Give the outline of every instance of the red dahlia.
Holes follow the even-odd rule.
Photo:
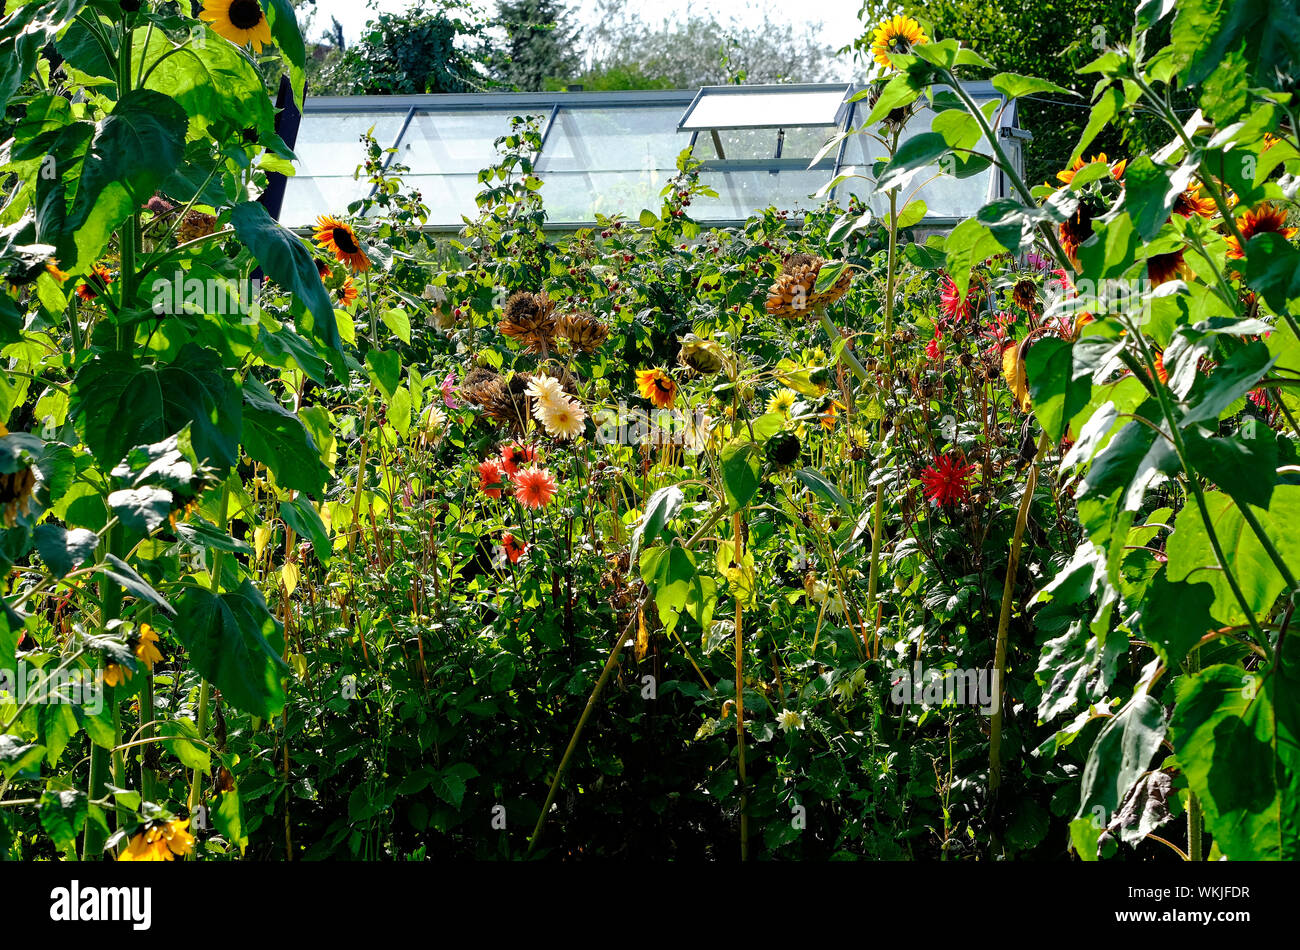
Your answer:
[[[969,495],[969,481],[977,466],[973,464],[967,464],[964,454],[959,451],[947,454],[925,469],[921,474],[926,499],[940,506],[945,506],[966,499]]]

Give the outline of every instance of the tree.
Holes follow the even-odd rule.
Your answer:
[[[625,0],[598,0],[594,26],[583,36],[591,51],[586,61],[583,82],[593,88],[684,88],[736,82],[815,82],[830,79],[833,51],[815,38],[816,25],[802,20],[798,28],[792,19],[775,17],[770,9],[764,9],[762,22],[744,26],[733,20],[724,23],[711,13],[688,13],[685,18],[650,24]]]
[[[495,24],[505,33],[505,45],[494,58],[493,69],[496,78],[505,85],[524,91],[541,91],[549,80],[564,80],[573,78],[579,70],[579,58],[576,52],[568,13],[554,0],[498,0]]]
[[[865,0],[860,15],[868,31],[851,45],[861,62],[868,62],[872,31],[881,18],[897,9],[928,24],[935,38],[955,37],[982,55],[998,70],[1040,76],[1081,94],[1080,98],[1037,96],[1019,99],[1020,125],[1035,135],[1026,150],[1026,177],[1029,182],[1056,181],[1055,173],[1065,167],[1088,117],[1088,99],[1095,77],[1076,73],[1079,68],[1098,56],[1104,46],[1126,39],[1133,23],[1133,0],[948,0],[904,0],[897,4]],[[1111,159],[1124,150],[1121,134],[1109,130],[1095,141],[1089,152],[1109,151]],[[1126,134],[1140,137],[1141,131],[1135,124]]]
[[[491,58],[486,28],[477,11],[465,0],[414,0],[403,13],[382,12],[368,22],[361,39],[322,71],[315,92],[334,95],[440,93],[454,93],[483,90],[492,84],[484,68]]]

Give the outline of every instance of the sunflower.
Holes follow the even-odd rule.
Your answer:
[[[546,353],[558,330],[558,321],[554,314],[555,304],[547,294],[521,291],[511,296],[504,307],[502,320],[497,327],[506,336],[527,347],[530,352]]]
[[[1248,243],[1252,237],[1264,233],[1275,233],[1290,241],[1295,236],[1297,229],[1286,226],[1287,212],[1275,205],[1265,202],[1255,209],[1247,211],[1237,219],[1237,226],[1241,233],[1243,240]],[[1235,236],[1226,237],[1228,247],[1227,258],[1232,259],[1242,259],[1245,255],[1242,246]]]
[[[78,297],[87,302],[92,302],[100,296],[112,281],[110,272],[103,265],[95,265],[88,281],[79,285],[76,292]]]
[[[1178,251],[1154,255],[1147,259],[1148,276],[1154,287],[1176,279],[1187,279],[1190,275],[1190,269],[1186,263],[1184,251],[1180,248]]]
[[[134,651],[136,657],[148,670],[152,671],[156,663],[162,661],[163,657],[156,645],[159,641],[157,634],[149,624],[142,624],[136,637]]]
[[[115,663],[109,663],[105,665],[103,673],[103,684],[110,687],[116,687],[124,683],[131,678],[132,674],[130,670]]]
[[[1201,185],[1198,183],[1193,186],[1183,190],[1176,199],[1172,211],[1186,218],[1196,215],[1206,218],[1214,217],[1217,213],[1217,206],[1212,198],[1205,194]]]
[[[355,232],[349,225],[331,216],[320,215],[314,238],[317,244],[334,255],[340,261],[348,264],[354,271],[367,272],[372,264],[362,249]]]
[[[336,292],[336,297],[340,305],[345,307],[355,302],[358,298],[358,292],[354,282],[351,277],[346,277],[341,285]]]
[[[1094,232],[1092,223],[1093,217],[1092,211],[1084,204],[1080,203],[1072,216],[1066,221],[1059,225],[1060,242],[1070,261],[1077,268],[1079,264],[1077,254],[1079,246],[1090,238]]]
[[[798,394],[789,388],[782,388],[769,399],[766,406],[767,413],[789,416],[798,398]]]
[[[67,280],[69,275],[58,268],[57,263],[53,262],[47,262],[44,266],[45,272],[58,282],[63,283]]]
[[[520,471],[515,477],[515,497],[525,506],[531,508],[539,508],[549,504],[554,497],[557,483],[548,470],[534,466]]]
[[[874,32],[871,51],[876,62],[886,69],[892,69],[893,65],[888,57],[892,54],[909,54],[913,47],[928,42],[928,38],[919,23],[912,18],[899,15],[881,22]]]
[[[657,407],[663,409],[669,408],[674,402],[677,390],[677,386],[674,380],[663,370],[659,368],[640,370],[636,373],[637,386],[641,396],[651,402]]]
[[[10,527],[14,525],[20,512],[25,515],[30,511],[36,479],[34,470],[30,465],[18,471],[10,473],[0,473],[0,508],[3,512],[3,523]]]
[[[1086,161],[1081,157],[1076,159],[1070,168],[1057,173],[1058,180],[1067,185],[1071,183],[1078,172],[1089,165],[1096,163],[1108,163],[1107,155],[1103,152],[1095,155]],[[1122,180],[1126,168],[1127,160],[1120,160],[1110,167],[1110,175],[1116,180]]]
[[[205,0],[199,19],[209,22],[216,33],[239,46],[251,45],[254,51],[260,53],[263,45],[273,43],[270,27],[259,0]]]
[[[131,839],[126,849],[116,860],[123,861],[171,861],[178,857],[185,857],[193,853],[194,839],[188,830],[189,821],[185,819],[151,821]]]

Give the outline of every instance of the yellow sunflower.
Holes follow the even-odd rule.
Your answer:
[[[340,261],[346,263],[356,271],[363,272],[369,270],[371,262],[363,250],[354,230],[347,224],[331,216],[320,215],[314,237],[316,243],[334,255]]]
[[[217,34],[240,46],[251,45],[254,51],[260,53],[263,45],[273,43],[270,27],[259,0],[205,0],[200,18],[210,23]]]
[[[886,69],[893,69],[889,54],[909,54],[914,46],[927,43],[928,39],[919,23],[912,18],[899,15],[883,21],[875,30],[871,47],[871,51],[876,62]]]
[[[155,664],[164,658],[156,645],[159,639],[156,633],[149,624],[142,624],[137,635],[134,652],[137,659],[143,663],[148,670],[152,671]]]
[[[655,368],[637,371],[636,376],[637,387],[642,397],[650,401],[658,408],[665,409],[672,405],[676,396],[677,384],[663,369]]]

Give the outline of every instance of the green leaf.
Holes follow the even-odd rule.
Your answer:
[[[25,742],[12,735],[0,735],[0,776],[7,780],[11,780],[19,773],[38,767],[45,755],[45,747]]]
[[[1215,599],[1215,589],[1208,583],[1170,582],[1166,570],[1157,574],[1145,591],[1141,606],[1141,635],[1163,658],[1167,667],[1176,668],[1203,636],[1220,626],[1211,614],[1211,607]]]
[[[1207,492],[1205,499],[1210,518],[1227,563],[1235,574],[1251,612],[1258,617],[1268,613],[1285,587],[1284,580],[1229,495],[1222,492]],[[1197,506],[1189,505],[1180,514],[1167,544],[1167,570],[1170,581],[1206,582],[1214,588],[1215,597],[1211,612],[1222,625],[1244,625],[1247,620],[1216,558]],[[1293,529],[1300,520],[1300,485],[1276,485],[1268,509],[1252,508],[1252,512],[1287,565],[1300,565],[1300,537]]]
[[[1118,88],[1111,86],[1105,89],[1094,104],[1090,113],[1088,122],[1067,164],[1072,164],[1079,159],[1098,134],[1119,115],[1124,106],[1124,95]]]
[[[635,562],[643,542],[654,543],[659,537],[680,508],[684,500],[684,494],[675,484],[658,489],[652,494],[646,504],[644,513],[632,535],[630,558]]]
[[[38,56],[43,48],[52,41],[61,30],[71,22],[84,4],[84,0],[52,0],[52,2],[30,2],[16,9],[0,23],[0,103],[7,104],[22,83],[34,74]]]
[[[284,408],[260,382],[251,377],[245,381],[243,389],[245,430],[244,435],[245,449],[251,457],[266,464],[281,486],[320,497],[330,474],[321,459],[319,449],[310,433],[296,415]]]
[[[388,399],[392,399],[400,385],[402,366],[400,355],[394,351],[372,350],[366,354],[366,365],[373,383]]]
[[[1293,639],[1285,641],[1285,658],[1265,673],[1249,672],[1234,666],[1216,665],[1178,681],[1177,702],[1171,719],[1170,735],[1187,782],[1202,804],[1207,826],[1223,854],[1231,860],[1300,860],[1300,699],[1300,653]]]
[[[170,616],[175,615],[175,610],[138,572],[118,556],[110,553],[105,556],[105,565],[98,567],[100,572],[123,588],[131,595],[144,602],[152,605]]]
[[[83,440],[104,467],[112,469],[132,447],[162,442],[188,426],[197,461],[205,461],[221,473],[236,464],[241,433],[241,414],[238,390],[215,353],[191,343],[182,348],[173,364],[146,364],[121,351],[98,355],[82,368],[73,381],[69,411]]]
[[[921,171],[931,168],[941,156],[949,152],[951,148],[943,135],[933,132],[923,132],[908,138],[898,149],[877,178],[876,189],[879,193],[905,187]]]
[[[65,854],[75,855],[78,837],[86,821],[88,810],[88,799],[86,793],[79,790],[71,789],[62,791],[47,790],[42,794],[38,807],[38,814],[42,826],[59,850]]]
[[[382,322],[399,340],[409,345],[412,339],[410,318],[405,311],[398,309],[387,309],[381,313]]]
[[[135,89],[123,96],[110,114],[103,119],[89,145],[66,224],[64,240],[60,242],[58,257],[64,270],[85,272],[94,264],[119,223],[153,196],[161,183],[182,160],[189,119],[182,107],[169,97],[151,90]]]
[[[993,76],[991,81],[994,88],[1008,99],[1038,93],[1050,93],[1077,97],[1077,93],[1044,79],[1012,73],[1000,73]]]
[[[724,448],[721,453],[723,488],[730,512],[735,513],[746,507],[756,494],[760,484],[761,470],[760,451],[753,443],[734,442]]]
[[[949,234],[944,244],[948,273],[962,295],[968,291],[971,271],[973,267],[989,257],[1010,249],[1003,246],[994,236],[988,227],[973,218],[968,218],[957,225]]]
[[[1251,416],[1244,420],[1239,435],[1211,436],[1204,430],[1195,426],[1187,432],[1185,439],[1188,462],[1190,467],[1213,482],[1240,504],[1250,504],[1263,508],[1268,508],[1277,479],[1278,451],[1276,437],[1272,430]]]
[[[1147,243],[1157,236],[1168,220],[1176,200],[1192,181],[1195,170],[1194,166],[1184,165],[1171,172],[1157,165],[1147,156],[1141,155],[1127,163],[1124,175],[1124,205],[1132,219],[1139,237]]]
[[[316,507],[304,495],[299,495],[291,501],[281,502],[280,513],[285,522],[297,535],[311,540],[316,557],[325,565],[329,563],[332,550],[327,530]]]
[[[1082,378],[1075,375],[1074,346],[1066,341],[1054,338],[1044,338],[1026,350],[1025,361],[1029,389],[1036,418],[1053,441],[1059,441],[1066,435],[1071,421],[1089,402],[1092,387],[1090,366]]]
[[[46,567],[54,577],[61,578],[93,559],[99,540],[95,532],[80,528],[66,529],[60,526],[47,523],[35,528],[34,537],[37,551]]]
[[[269,0],[266,11],[273,39],[290,68],[290,77],[294,98],[300,111],[304,104],[306,51],[291,0]]]
[[[158,735],[165,738],[161,744],[180,761],[186,769],[199,771],[205,774],[211,774],[211,758],[208,748],[201,743],[197,727],[191,719],[177,719],[163,722],[158,727]]]
[[[277,715],[284,709],[285,695],[282,679],[290,670],[281,658],[283,647],[281,625],[270,612],[259,590],[246,578],[237,590],[216,596],[207,590],[192,584],[184,585],[176,603],[178,619],[174,629],[188,651],[194,668],[218,689],[232,706],[265,720]]]
[[[1080,804],[1076,817],[1088,817],[1100,808],[1105,823],[1109,824],[1132,788],[1148,768],[1163,739],[1166,728],[1163,708],[1159,702],[1144,692],[1139,692],[1102,726],[1091,748],[1083,771]]]
[[[660,620],[666,632],[671,632],[675,627],[692,594],[692,586],[696,585],[698,575],[694,558],[686,549],[674,544],[669,546],[647,549],[640,555],[639,566],[642,578],[653,593]],[[697,598],[704,598],[703,590],[696,590]]]
[[[147,486],[139,488],[122,490],[111,493],[107,500],[108,506],[128,530],[144,535],[150,535],[167,520],[173,504],[173,495],[169,490]]]
[[[810,468],[804,468],[795,472],[795,476],[810,490],[841,509],[848,517],[853,517],[854,513],[848,501],[834,484],[818,471]]]
[[[290,292],[306,306],[310,319],[304,327],[335,365],[336,372],[341,368],[341,343],[333,307],[311,253],[295,233],[274,221],[261,203],[245,202],[235,207],[231,215],[231,223],[237,235],[257,260],[267,276]]]
[[[1198,379],[1198,384],[1192,391],[1193,405],[1179,420],[1179,428],[1187,428],[1194,423],[1217,422],[1223,411],[1250,392],[1276,362],[1265,343],[1256,341],[1233,353],[1206,379]]]

